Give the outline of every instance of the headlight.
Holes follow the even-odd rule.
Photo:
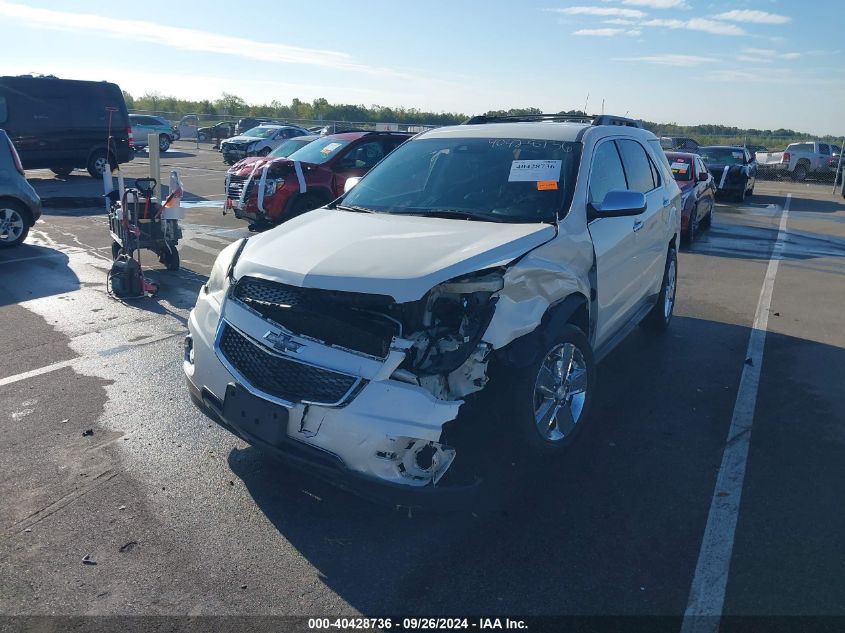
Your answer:
[[[273,194],[277,191],[283,187],[285,183],[284,179],[278,178],[280,179],[267,179],[265,182],[264,193],[265,197],[274,195]]]
[[[204,293],[216,293],[226,289],[228,287],[231,270],[246,242],[246,237],[232,243],[223,249],[216,258],[209,277],[204,287]]]

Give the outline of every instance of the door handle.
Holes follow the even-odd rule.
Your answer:
[[[643,226],[643,222],[640,220],[636,220],[633,226],[633,231],[636,232],[640,230]]]

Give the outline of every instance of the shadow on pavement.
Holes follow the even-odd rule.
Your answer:
[[[73,292],[81,287],[80,281],[74,272],[68,266],[69,257],[60,251],[44,246],[30,244],[25,242],[18,247],[10,249],[0,249],[0,306],[13,304],[33,299]],[[25,283],[24,278],[38,275],[38,283]]]

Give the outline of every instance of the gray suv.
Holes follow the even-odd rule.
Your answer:
[[[31,226],[37,221],[41,214],[41,200],[27,180],[17,151],[5,131],[0,128],[0,248],[9,248],[20,245],[25,239]]]
[[[501,397],[513,443],[536,455],[561,453],[587,422],[596,387],[596,364],[638,324],[658,333],[668,328],[674,309],[682,197],[658,139],[632,119],[604,116],[574,122],[556,114],[530,117],[476,117],[465,124],[427,131],[404,143],[337,200],[257,236],[234,243],[221,252],[190,316],[184,366],[193,400],[217,422],[249,442],[342,485],[371,495],[378,486],[391,499],[435,491],[457,455],[453,433],[467,420],[457,417],[468,397]]]

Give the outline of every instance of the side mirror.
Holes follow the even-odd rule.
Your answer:
[[[644,212],[647,205],[644,193],[628,190],[613,190],[607,193],[603,201],[599,204],[590,204],[594,213],[594,217],[609,217],[632,216],[638,215]]]
[[[703,182],[707,181],[709,175],[708,172],[699,172],[697,178],[698,182]]]
[[[352,188],[356,186],[361,179],[360,177],[351,177],[346,180],[344,187],[344,194],[349,192]]]

